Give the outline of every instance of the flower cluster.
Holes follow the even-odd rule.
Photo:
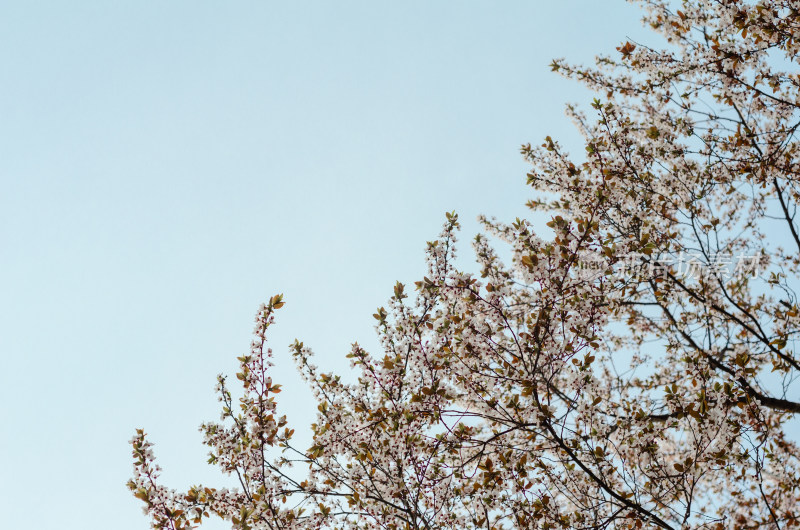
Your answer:
[[[666,41],[662,50],[627,41],[588,69],[556,60],[551,68],[598,91],[590,118],[576,109],[568,110],[585,139],[585,155],[573,158],[549,136],[540,146],[521,149],[532,168],[527,179],[537,195],[529,207],[552,212],[547,232],[519,219],[509,224],[483,219],[486,233],[473,241],[480,274],[460,272],[454,264],[458,217],[449,213],[441,235],[427,247],[427,273],[413,288],[397,283],[389,303],[374,314],[382,351],[371,354],[356,344],[347,356],[357,377],[349,384],[338,374],[320,372],[308,347],[297,341],[290,350],[318,405],[311,448],[297,447],[285,417],[278,415],[265,335],[284,299],[277,295],[258,311],[252,351],[239,358],[242,397],[235,399],[222,376],[217,383],[223,418],[201,426],[212,462],[241,483],[236,491],[197,486],[180,493],[161,487],[149,442],[140,430],[132,441],[135,470],[128,487],[142,500],[155,528],[189,528],[214,515],[231,522],[233,528],[543,528],[787,528],[800,526],[800,452],[786,425],[800,410],[796,382],[800,369],[793,342],[800,329],[797,291],[800,274],[800,229],[794,219],[800,199],[800,148],[794,135],[800,123],[800,3],[788,0],[682,0],[643,0],[647,22]],[[504,264],[489,238],[511,247],[510,261]]]

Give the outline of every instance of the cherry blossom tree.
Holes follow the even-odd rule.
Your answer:
[[[552,69],[593,89],[598,94],[587,113],[568,109],[584,138],[585,153],[572,157],[553,139],[521,150],[531,165],[532,209],[552,212],[547,230],[520,219],[510,224],[484,219],[485,232],[473,241],[480,274],[462,273],[454,264],[458,217],[450,213],[441,236],[427,246],[427,274],[413,289],[398,283],[388,304],[375,313],[382,352],[369,353],[356,344],[348,355],[356,375],[351,383],[315,367],[310,349],[300,342],[291,347],[294,358],[319,407],[311,447],[298,447],[286,417],[279,413],[266,335],[284,299],[277,295],[258,310],[252,350],[239,358],[242,393],[236,398],[225,377],[217,382],[223,420],[201,426],[212,462],[239,481],[238,489],[197,486],[180,493],[160,485],[150,442],[141,429],[133,438],[134,475],[128,486],[144,503],[154,528],[190,529],[210,517],[222,517],[236,529],[289,528],[665,528],[787,528],[800,526],[800,455],[791,423],[800,413],[800,359],[794,348],[800,322],[797,295],[800,261],[800,236],[795,218],[800,197],[800,150],[794,133],[800,124],[800,1],[688,0],[642,0],[646,20],[660,45],[626,42],[588,68],[554,60]],[[511,260],[505,264],[493,247],[508,244]]]

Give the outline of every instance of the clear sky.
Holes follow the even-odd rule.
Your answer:
[[[139,503],[124,487],[132,469],[128,442],[136,427],[144,427],[154,441],[166,484],[182,488],[196,482],[223,483],[207,464],[197,425],[219,417],[213,387],[217,372],[235,373],[237,356],[248,350],[254,310],[272,294],[283,292],[288,300],[271,337],[277,361],[274,378],[285,385],[279,406],[302,427],[314,411],[289,362],[288,345],[296,336],[312,347],[325,369],[345,369],[344,356],[354,340],[374,350],[372,312],[391,295],[394,281],[413,282],[424,273],[424,247],[439,231],[446,211],[457,210],[463,221],[461,255],[467,265],[479,212],[509,220],[525,214],[525,169],[518,146],[550,135],[574,146],[578,135],[562,114],[565,102],[588,102],[593,96],[549,72],[548,63],[556,55],[583,61],[643,34],[637,9],[619,0],[394,2],[146,0],[104,1],[3,2],[0,8],[0,493],[0,527],[37,529],[148,528]]]

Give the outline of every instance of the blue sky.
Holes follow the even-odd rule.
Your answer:
[[[353,340],[374,350],[372,312],[390,296],[395,281],[412,282],[424,273],[424,244],[438,233],[446,211],[457,210],[463,221],[461,255],[466,266],[479,212],[509,220],[525,214],[525,168],[517,147],[550,135],[574,146],[578,135],[562,114],[565,102],[588,102],[593,96],[549,72],[548,62],[559,55],[583,62],[643,33],[637,9],[621,1],[436,2],[101,1],[4,3],[0,8],[0,356],[0,511],[5,528],[134,530],[149,526],[125,485],[131,469],[128,441],[136,427],[144,427],[155,443],[165,483],[181,488],[197,482],[223,483],[207,464],[196,426],[219,415],[212,389],[217,372],[235,373],[236,357],[248,349],[254,309],[275,292],[288,299],[270,341],[277,355],[274,379],[284,383],[281,408],[302,426],[314,411],[289,362],[287,345],[297,337],[316,350],[320,366],[340,370]]]

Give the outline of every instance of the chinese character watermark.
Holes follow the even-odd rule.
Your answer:
[[[645,277],[656,279],[679,278],[683,280],[709,280],[715,278],[724,281],[748,277],[754,279],[760,274],[763,264],[763,256],[741,254],[719,253],[711,256],[681,252],[676,255],[656,258],[642,253],[631,253],[616,255],[612,261],[588,258],[581,261],[581,269],[594,274],[612,274],[618,278]]]

